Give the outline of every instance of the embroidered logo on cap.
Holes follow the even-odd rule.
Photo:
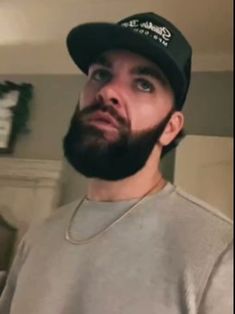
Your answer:
[[[137,19],[134,19],[127,22],[124,22],[120,24],[122,26],[127,28],[131,28],[134,31],[152,38],[152,39],[156,40],[166,47],[167,47],[172,38],[172,33],[164,26],[160,26],[155,24],[150,21],[141,22]]]

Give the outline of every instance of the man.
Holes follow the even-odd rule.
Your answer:
[[[212,314],[231,313],[231,223],[206,205],[180,191],[162,177],[159,168],[160,157],[177,144],[177,140],[181,137],[185,118],[181,111],[189,88],[191,65],[191,47],[177,28],[168,21],[153,13],[144,13],[126,18],[117,24],[101,23],[91,23],[78,26],[69,33],[67,44],[71,57],[88,78],[64,141],[65,156],[75,169],[90,179],[87,194],[80,200],[61,208],[47,221],[27,233],[18,250],[0,304],[1,313],[21,314],[142,314],[205,313]]]

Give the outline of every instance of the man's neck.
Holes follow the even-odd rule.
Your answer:
[[[122,180],[109,182],[105,181],[94,180],[89,183],[88,188],[87,198],[90,200],[99,201],[117,201],[133,199],[142,197],[151,190],[151,194],[159,191],[165,186],[166,182],[159,173],[159,177],[154,177],[150,180],[145,180],[139,179],[133,180],[130,178]]]
[[[136,198],[140,198],[150,191],[151,193],[155,193],[159,191],[164,187],[166,183],[162,176],[158,166],[159,162],[156,163],[156,155],[152,154],[148,160],[145,166],[137,173],[127,178],[121,180],[115,181],[107,181],[99,179],[90,179],[88,185],[87,198],[91,200],[100,201],[116,201],[127,200]]]

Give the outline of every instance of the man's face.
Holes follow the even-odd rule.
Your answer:
[[[75,111],[69,130],[64,140],[64,149],[65,155],[74,168],[85,176],[99,178],[107,180],[120,180],[136,173],[144,166],[153,148],[156,144],[166,125],[173,108],[173,94],[161,71],[152,63],[146,59],[133,53],[119,50],[120,51],[110,51],[100,57],[89,69],[88,79],[80,99],[80,108]]]

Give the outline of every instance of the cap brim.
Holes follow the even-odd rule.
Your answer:
[[[177,91],[184,89],[186,82],[182,73],[172,58],[167,52],[167,49],[157,42],[155,42],[138,33],[133,32],[128,29],[117,24],[105,23],[86,23],[88,24],[83,24],[71,30],[67,38],[67,44],[68,50],[75,64],[80,68],[82,72],[87,73],[90,65],[96,60],[96,58],[106,51],[117,49],[125,49],[143,56],[147,58],[158,65],[168,80],[175,93],[177,99]]]

